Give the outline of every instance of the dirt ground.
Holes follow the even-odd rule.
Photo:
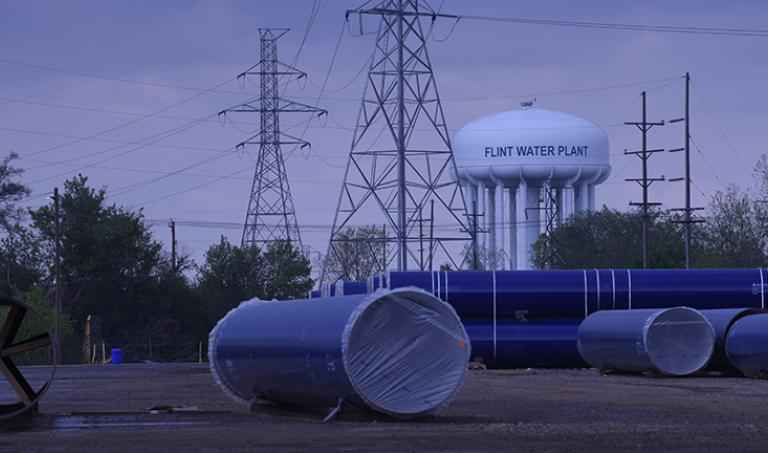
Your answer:
[[[55,384],[42,402],[39,415],[0,425],[0,451],[105,451],[112,452],[135,451],[214,452],[223,451],[338,451],[355,452],[468,451],[603,452],[634,451],[717,452],[768,452],[768,382],[741,378],[705,377],[672,379],[636,376],[602,376],[593,370],[471,371],[462,392],[453,404],[434,417],[418,421],[398,422],[368,414],[348,413],[325,425],[321,421],[323,415],[261,405],[253,414],[229,401],[212,381],[206,364],[130,364],[98,367],[78,366],[59,367]],[[148,409],[154,406],[186,406],[191,411],[151,414]],[[41,376],[46,370],[37,368],[26,372]],[[0,383],[0,395],[7,390]]]

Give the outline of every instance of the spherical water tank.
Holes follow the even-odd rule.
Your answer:
[[[565,113],[533,108],[498,113],[471,122],[457,132],[454,142],[454,153],[459,179],[469,183],[500,184],[511,187],[522,181],[532,185],[548,183],[554,186],[569,186],[583,183],[593,185],[603,182],[610,173],[608,137],[604,130],[587,120]]]

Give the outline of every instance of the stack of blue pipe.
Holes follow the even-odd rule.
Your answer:
[[[540,271],[393,272],[377,275],[364,282],[339,282],[321,288],[323,296],[372,292],[380,288],[418,287],[430,292],[453,306],[461,318],[472,341],[473,356],[493,367],[504,368],[539,367],[579,367],[586,366],[578,352],[576,339],[578,326],[587,315],[602,310],[621,310],[647,308],[666,308],[684,306],[700,309],[745,308],[765,308],[766,285],[768,277],[766,269],[749,269],[651,270],[619,269]]]

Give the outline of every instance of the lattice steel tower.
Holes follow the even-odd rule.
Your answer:
[[[346,170],[332,229],[328,253],[333,255],[344,240],[344,228],[366,224],[385,225],[389,235],[384,241],[396,243],[395,254],[386,257],[386,264],[396,261],[398,270],[406,270],[410,263],[422,268],[449,263],[455,269],[462,265],[465,252],[463,248],[472,239],[462,191],[456,179],[456,171],[451,142],[426,44],[428,38],[422,27],[421,18],[456,17],[437,13],[422,0],[381,0],[372,8],[361,7],[347,12],[347,16],[358,14],[362,29],[363,15],[381,16],[376,43],[354,132]],[[420,257],[423,243],[427,243],[428,261]],[[423,228],[424,213],[430,213],[428,228]]]
[[[259,29],[261,61],[237,76],[240,80],[252,75],[258,75],[260,79],[260,97],[221,111],[218,115],[224,115],[230,112],[260,113],[260,128],[259,132],[238,144],[236,148],[243,148],[247,145],[260,145],[245,219],[241,245],[245,247],[258,245],[262,246],[270,242],[283,240],[291,242],[301,250],[301,238],[281,147],[283,145],[306,147],[310,146],[309,142],[280,131],[280,113],[293,112],[312,112],[320,115],[328,113],[322,109],[283,98],[279,95],[279,82],[281,77],[307,77],[305,73],[291,66],[278,61],[277,40],[289,31],[286,29]]]

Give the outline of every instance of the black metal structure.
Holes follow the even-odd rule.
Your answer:
[[[51,366],[50,377],[36,389],[25,377],[13,359],[23,354],[47,348],[49,352],[48,356],[51,360],[51,365],[56,364],[56,349],[52,340],[52,336],[47,332],[30,336],[20,341],[17,337],[24,321],[30,313],[30,309],[21,302],[7,298],[0,298],[0,313],[4,314],[0,328],[0,372],[9,386],[11,391],[16,395],[16,402],[8,402],[5,397],[0,398],[0,420],[8,419],[14,417],[37,407],[39,401],[51,384],[55,371],[55,366]],[[2,383],[0,381],[0,395],[4,394]]]
[[[260,145],[242,236],[242,247],[261,246],[274,241],[290,241],[301,250],[301,239],[281,145],[298,146],[302,148],[310,147],[310,143],[301,138],[284,133],[280,129],[280,113],[302,112],[306,113],[327,114],[325,110],[281,97],[279,93],[279,80],[282,76],[301,78],[306,77],[306,73],[279,61],[277,54],[277,42],[289,29],[259,29],[260,36],[261,58],[258,63],[239,75],[237,79],[244,79],[250,76],[258,75],[260,79],[260,96],[247,102],[221,111],[220,116],[232,112],[259,113],[260,119],[260,128],[259,132],[238,144],[236,148],[243,148],[247,145]]]
[[[345,228],[354,225],[355,219],[365,219],[364,224],[388,224],[393,236],[386,240],[396,243],[395,254],[387,257],[387,264],[396,262],[397,270],[449,263],[455,269],[464,264],[454,258],[463,255],[462,242],[471,240],[468,215],[462,190],[456,179],[456,170],[450,136],[446,123],[427,46],[428,35],[422,26],[421,17],[432,19],[457,17],[438,13],[422,0],[380,0],[374,7],[349,10],[346,16],[357,15],[363,28],[363,16],[369,15],[381,17],[374,54],[370,66],[332,229],[328,254],[333,254]],[[430,239],[427,258],[421,259],[423,239],[419,234],[420,216],[426,210],[432,211],[432,201],[434,205],[433,222],[445,226]],[[453,241],[461,241],[455,248],[448,245]],[[386,138],[386,144],[379,144],[380,138]]]

